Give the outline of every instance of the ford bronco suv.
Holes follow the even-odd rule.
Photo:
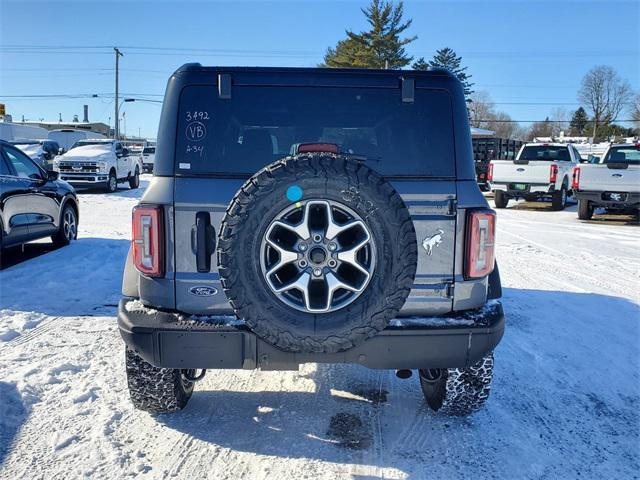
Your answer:
[[[471,414],[487,400],[492,375],[493,351],[505,331],[500,280],[494,257],[495,217],[476,184],[467,109],[461,84],[445,70],[413,71],[289,68],[229,68],[186,64],[175,72],[168,82],[159,129],[153,179],[132,215],[133,235],[123,279],[123,296],[118,309],[118,325],[126,346],[126,369],[131,399],[136,407],[155,413],[183,409],[206,369],[297,370],[300,364],[312,362],[357,364],[375,369],[394,369],[400,378],[407,378],[417,369],[426,401],[433,410],[455,415]]]

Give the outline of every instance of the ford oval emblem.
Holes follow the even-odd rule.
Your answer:
[[[523,168],[518,168],[517,171],[519,172],[523,172],[526,170]]]
[[[194,286],[189,289],[190,293],[195,296],[203,297],[207,297],[216,295],[219,291],[215,288],[206,286]]]

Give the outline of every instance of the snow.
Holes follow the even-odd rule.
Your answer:
[[[561,213],[522,204],[498,212],[498,257],[503,284],[507,329],[497,351],[493,389],[486,408],[469,418],[447,418],[432,414],[424,405],[417,377],[401,381],[390,371],[372,371],[358,366],[307,364],[297,372],[211,370],[198,386],[187,409],[176,414],[154,416],[132,409],[127,393],[122,342],[116,328],[115,313],[129,237],[130,209],[143,191],[122,189],[115,194],[81,193],[80,239],[75,243],[0,271],[0,478],[187,478],[191,479],[286,478],[634,478],[640,470],[640,291],[639,229],[628,221],[611,218],[580,222],[573,207]],[[189,321],[235,322],[234,318],[198,318]]]

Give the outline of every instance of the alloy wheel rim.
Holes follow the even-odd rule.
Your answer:
[[[283,303],[297,310],[308,313],[329,313],[345,307],[357,299],[367,287],[375,270],[375,243],[368,227],[359,214],[340,202],[319,199],[299,202],[284,209],[277,215],[267,228],[260,247],[261,269],[264,279],[272,293]]]
[[[63,230],[65,237],[69,240],[73,240],[75,237],[77,229],[76,225],[75,216],[70,210],[67,210],[64,215],[63,224]]]

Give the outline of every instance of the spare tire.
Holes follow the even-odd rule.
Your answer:
[[[350,349],[383,330],[404,304],[414,281],[417,259],[416,235],[410,215],[400,196],[386,180],[361,162],[343,156],[326,153],[310,153],[284,158],[262,169],[245,183],[229,205],[220,230],[217,255],[222,286],[236,314],[262,339],[286,351],[301,352],[336,352]]]

